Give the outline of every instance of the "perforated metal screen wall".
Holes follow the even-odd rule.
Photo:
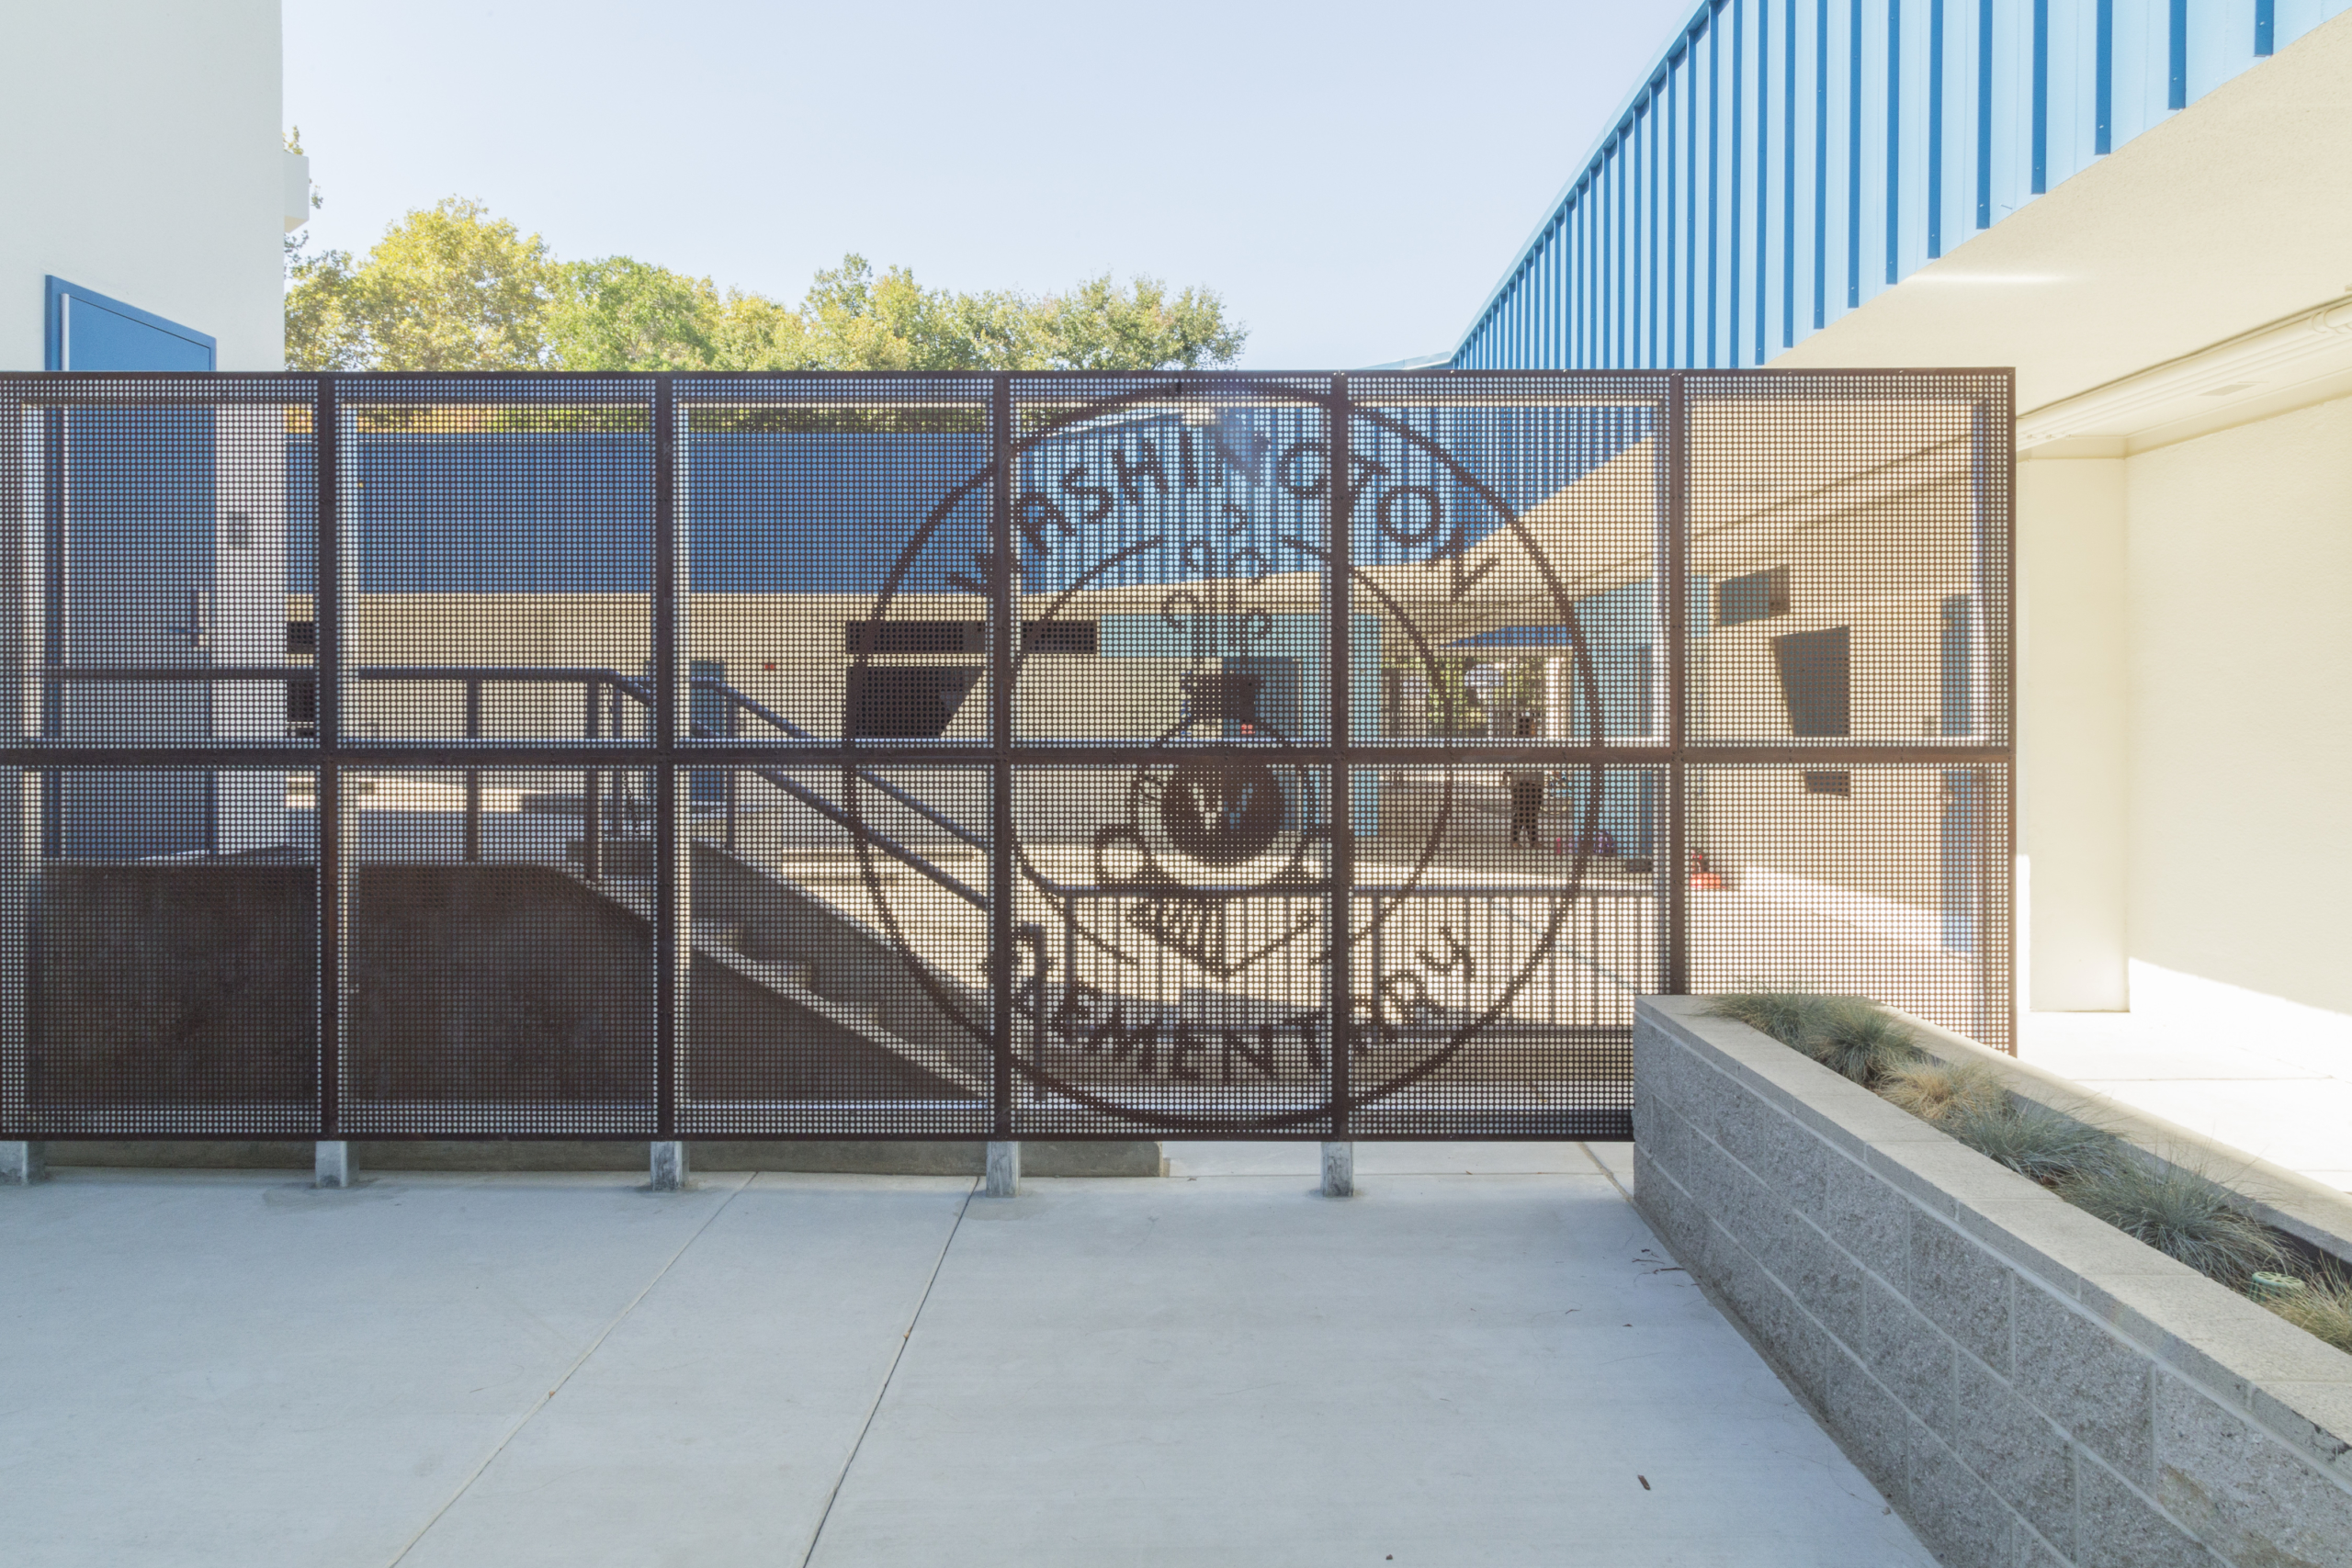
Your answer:
[[[0,1136],[1627,1136],[1633,998],[1760,983],[1868,993],[2003,1046],[2011,1034],[2010,385],[1999,372],[1741,372],[1078,377],[6,377],[1,708]]]

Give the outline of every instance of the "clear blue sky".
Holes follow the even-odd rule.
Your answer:
[[[1048,290],[1106,269],[1215,287],[1252,333],[1245,364],[1256,368],[1353,367],[1451,349],[1503,265],[1694,0],[1464,0],[1423,6],[1185,0],[1181,4],[643,5],[414,0],[390,9],[337,0],[286,0],[286,101],[328,204],[311,224],[312,243],[364,252],[401,213],[453,194],[478,197],[570,259],[619,253],[797,302],[816,269],[854,250],[938,286]]]

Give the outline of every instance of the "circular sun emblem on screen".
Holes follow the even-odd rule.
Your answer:
[[[1428,691],[1461,674],[1438,638],[1491,573],[1539,591],[1571,657],[1582,651],[1572,601],[1514,509],[1433,435],[1383,410],[1350,403],[1349,559],[1329,549],[1331,400],[1295,386],[1168,378],[1080,404],[1061,397],[1015,445],[1013,591],[1025,633],[1013,663],[1012,708],[1077,715],[1078,740],[1102,756],[1018,758],[1025,739],[1053,740],[1025,718],[1014,742],[1016,910],[1029,962],[1005,1036],[1026,1103],[1064,1103],[1139,1128],[1296,1128],[1377,1102],[1443,1071],[1478,1032],[1502,1017],[1554,948],[1581,879],[1603,791],[1600,767],[1588,770],[1583,811],[1527,915],[1539,936],[1499,963],[1468,938],[1462,857],[1442,852],[1470,818],[1465,797],[1498,765],[1476,764],[1445,728],[1401,767],[1333,750],[1332,606],[1346,605],[1351,673],[1360,691],[1415,676]],[[882,782],[853,764],[842,782],[870,895],[915,975],[980,1045],[997,1043],[984,1008],[936,978],[922,948],[927,917],[909,906],[869,814],[888,809]],[[992,468],[951,491],[906,545],[873,612],[879,622],[909,582],[988,595],[1000,565],[968,524]],[[1346,1017],[1333,1016],[1337,953],[1385,954],[1353,965]],[[1574,657],[1589,735],[1601,732],[1589,660]],[[1377,705],[1351,702],[1351,747],[1376,740]],[[1070,663],[1035,656],[1079,646],[1097,656],[1073,691]],[[1093,628],[1077,642],[1032,636],[1035,626]],[[856,690],[870,657],[861,650],[848,677]],[[1334,1074],[1335,1042],[1354,1071]]]

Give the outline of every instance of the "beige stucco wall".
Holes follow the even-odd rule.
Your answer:
[[[279,0],[74,0],[74,4],[11,6],[1,36],[0,108],[0,370],[43,368],[44,275],[53,275],[215,337],[220,370],[276,370],[282,366],[282,259],[286,160],[282,146]]]
[[[2351,824],[2346,821],[2352,768],[2352,400],[2339,400],[2126,459],[2128,623],[2131,650],[2129,916],[2132,956],[2166,969],[2340,1011],[2352,1011]]]
[[[2037,1010],[2119,1010],[2127,1008],[2128,770],[2125,459],[2114,458],[2022,461],[2018,475],[2019,851],[2030,865],[2020,931],[2027,982],[2019,1005]]]
[[[360,593],[350,600],[345,657],[354,664],[602,667],[636,677],[647,668],[650,604],[644,595],[578,593]],[[847,671],[845,623],[871,615],[876,603],[867,595],[695,593],[686,595],[687,657],[720,661],[735,689],[820,737],[838,733]],[[1121,659],[1113,680],[1091,657],[1038,652],[1024,660],[1015,700],[1023,734],[1042,737],[1157,736],[1177,722],[1184,660]],[[464,692],[456,682],[355,683],[347,699],[346,724],[363,738],[455,737],[462,733]],[[495,738],[569,739],[583,731],[582,688],[576,684],[492,684],[483,697],[483,734]],[[978,600],[952,595],[899,595],[891,604],[893,619],[978,620],[986,615]],[[943,739],[957,741],[985,740],[989,705],[985,676],[972,689]],[[984,669],[984,654],[875,655],[875,665],[956,665]],[[311,615],[309,595],[292,595],[289,612],[297,619]],[[773,739],[775,731],[747,718],[743,735]],[[626,705],[627,724],[643,723],[640,707]]]
[[[1693,734],[1710,740],[1794,742],[1772,649],[1776,637],[1842,626],[1849,629],[1849,735],[1818,743],[1829,749],[1857,742],[1942,743],[1942,606],[1947,596],[1972,595],[1975,585],[1971,493],[1964,469],[1949,468],[1931,481],[1861,505],[1826,508],[1792,527],[1725,529],[1694,545],[1694,568],[1712,581],[1774,566],[1788,569],[1788,613],[1729,626],[1713,626],[1714,604],[1693,607],[1711,623],[1692,650]],[[1898,905],[1926,919],[1941,902],[1942,771],[1931,765],[1850,770],[1849,795],[1807,794],[1802,768],[1715,772],[1699,791],[1693,840],[1713,868],[1744,887],[1752,870],[1769,870]],[[1973,678],[1975,733],[1948,739],[1956,748],[1981,744],[1991,720],[1982,656]],[[1743,541],[1736,554],[1717,543],[1732,537]]]

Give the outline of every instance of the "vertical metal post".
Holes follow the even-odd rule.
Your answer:
[[[604,874],[604,851],[603,771],[593,768],[586,773],[583,795],[583,848],[584,874],[590,882],[601,881]],[[586,683],[584,726],[586,739],[596,740],[602,733],[601,715],[604,693],[602,681],[593,677]]]
[[[1347,759],[1351,742],[1351,661],[1352,622],[1351,613],[1351,461],[1347,377],[1334,375],[1328,407],[1329,459],[1326,479],[1326,574],[1323,596],[1327,632],[1325,700],[1329,763],[1328,789],[1330,834],[1329,882],[1325,894],[1327,928],[1326,1007],[1329,1026],[1329,1086],[1332,1139],[1348,1138],[1351,1057],[1354,1038],[1351,920],[1351,893],[1355,878],[1351,774]]]
[[[314,788],[318,888],[318,1116],[320,1139],[332,1142],[341,1137],[341,1090],[347,1042],[347,973],[353,847],[347,839],[343,768],[339,754],[344,737],[344,570],[339,508],[339,412],[336,382],[330,375],[319,377],[312,417],[314,482],[313,675],[318,771]]]
[[[52,538],[62,533],[62,410],[45,408],[34,443],[41,461],[37,481],[23,440],[28,430],[20,404],[12,401],[0,444],[0,509],[21,520],[39,489],[42,521],[39,533],[19,526],[0,541],[0,556],[8,583],[6,615],[7,681],[0,700],[6,719],[0,730],[14,746],[53,733],[54,687],[28,662],[53,663],[57,634],[51,593]],[[31,1130],[28,1106],[30,962],[55,791],[49,772],[10,770],[0,775],[0,1125],[19,1136]],[[0,1142],[0,1182],[39,1179],[43,1150],[39,1142]]]
[[[65,498],[67,410],[52,407],[43,412],[42,660],[48,667],[65,663]],[[58,770],[45,770],[40,782],[40,852],[42,859],[61,858],[62,853],[62,775]],[[40,734],[47,739],[61,739],[63,731],[63,688],[61,682],[44,680],[41,688]]]
[[[469,863],[479,863],[482,858],[482,818],[481,774],[479,769],[469,769],[464,775],[464,806],[462,859]],[[482,682],[480,677],[469,677],[465,683],[464,728],[467,740],[477,740],[481,738]]]
[[[1014,964],[1012,779],[1013,643],[1019,626],[1015,592],[1012,523],[1014,452],[1010,375],[1000,373],[991,381],[991,425],[994,465],[989,526],[991,561],[989,645],[989,729],[991,745],[989,892],[989,984],[991,1045],[990,1100],[994,1134],[1001,1140],[1012,1134]]]
[[[1684,753],[1688,739],[1689,660],[1688,397],[1685,373],[1675,370],[1668,375],[1665,445],[1667,465],[1661,603],[1666,675],[1665,709],[1667,750],[1666,832],[1659,988],[1666,995],[1686,995],[1690,989],[1688,897],[1690,881],[1689,823],[1690,791]]]
[[[2013,382],[2006,398],[1975,401],[1971,410],[1972,561],[1967,658],[1969,733],[1977,745],[1996,739],[2005,747],[2015,747],[2015,674],[1996,682],[1993,648],[1996,628],[2011,655],[2005,665],[2015,671],[2015,442],[2006,437],[2015,427]],[[2005,767],[1971,770],[1975,865],[1973,954],[1977,985],[1974,1038],[2017,1053],[2015,859],[2016,771],[2014,761]],[[1988,784],[1997,785],[1998,804],[1994,805]],[[2003,612],[1997,629],[1993,611]]]
[[[649,761],[652,764],[657,976],[656,1070],[656,1139],[675,1138],[677,1072],[692,952],[682,927],[690,913],[685,897],[691,850],[684,832],[679,795],[678,736],[681,716],[678,594],[680,543],[675,516],[674,388],[671,375],[656,377],[652,412],[654,473],[650,643],[653,692]]]

